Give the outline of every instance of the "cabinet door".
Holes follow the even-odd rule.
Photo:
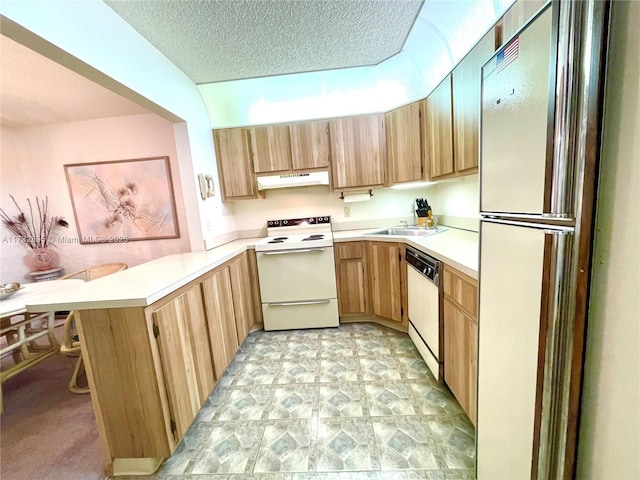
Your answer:
[[[213,132],[220,182],[222,191],[223,201],[246,198],[257,198],[257,188],[250,151],[248,131],[243,128],[215,130]]]
[[[238,340],[236,328],[230,271],[229,267],[224,267],[214,271],[210,276],[204,279],[202,284],[209,331],[209,335],[216,379],[219,380],[236,353],[238,348]]]
[[[479,127],[481,103],[480,85],[481,81],[481,68],[491,57],[495,51],[495,32],[492,28],[465,57],[452,72],[453,83],[453,93],[454,169],[459,172],[471,169],[477,169],[479,162]]]
[[[369,269],[369,277],[371,288],[370,295],[373,314],[382,318],[402,323],[403,317],[403,297],[402,293],[403,281],[401,270],[402,262],[402,250],[400,244],[383,242],[370,242],[368,251]]]
[[[449,298],[445,297],[444,302],[444,374],[446,383],[466,413],[468,409],[468,373],[470,368],[468,355],[466,326],[467,320],[464,314]]]
[[[157,337],[164,377],[173,418],[176,425],[176,440],[182,438],[213,388],[214,382],[211,352],[208,340],[208,334],[200,285],[196,285],[178,297],[153,312],[153,320],[157,328]]]
[[[454,172],[453,154],[452,119],[452,100],[451,75],[448,75],[426,99],[426,111],[424,127],[425,142],[424,140],[426,159],[430,178],[434,178]]]
[[[364,261],[358,259],[352,260],[340,261],[338,268],[338,289],[339,315],[358,314],[362,314],[366,313],[366,294],[365,271]]]
[[[385,180],[386,148],[384,114],[334,119],[330,121],[332,176],[332,184],[334,189],[383,185]]]
[[[254,169],[256,173],[264,173],[282,171],[288,171],[291,167],[291,146],[289,132],[289,127],[286,125],[272,125],[274,126],[256,127],[250,129],[250,140]]]
[[[330,155],[329,138],[329,125],[328,121],[319,121],[315,122],[302,122],[289,125],[290,138],[291,144],[291,157],[293,170],[304,170],[317,168],[328,167]]]
[[[421,113],[420,102],[416,102],[386,113],[386,126],[387,158],[391,184],[422,180],[424,175],[423,158],[421,147],[420,121]]]
[[[249,265],[245,251],[229,262],[230,274],[231,281],[237,338],[238,345],[241,345],[254,323],[252,295],[249,271]]]

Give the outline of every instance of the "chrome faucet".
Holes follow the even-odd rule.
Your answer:
[[[408,222],[405,220],[400,222],[402,223],[400,224],[403,224],[405,230],[406,229],[408,228]]]
[[[416,227],[417,227],[417,221],[416,214],[417,206],[415,201],[413,201],[412,203],[413,209],[412,207],[413,219],[413,226]]]

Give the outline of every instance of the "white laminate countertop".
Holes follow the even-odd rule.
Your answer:
[[[62,290],[56,290],[55,294],[39,296],[37,302],[25,305],[28,311],[33,312],[111,308],[142,307],[150,305],[227,261],[245,250],[253,248],[260,237],[236,240],[208,251],[182,253],[165,256],[120,272]],[[334,243],[369,240],[393,242],[402,242],[437,258],[477,280],[478,260],[478,233],[446,227],[448,230],[426,237],[420,237],[377,235],[370,233],[382,230],[380,228],[334,232]]]
[[[342,242],[368,240],[392,242],[402,242],[436,258],[444,262],[475,279],[478,279],[479,241],[479,234],[476,232],[453,228],[444,226],[442,232],[424,237],[414,236],[380,235],[372,234],[384,229],[379,228],[360,230],[351,230],[334,232],[334,242]]]

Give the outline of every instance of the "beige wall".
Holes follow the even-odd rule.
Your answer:
[[[640,479],[640,260],[638,252],[640,246],[638,222],[640,202],[640,150],[638,133],[640,129],[640,90],[638,81],[640,50],[640,2],[613,1],[611,39],[605,112],[604,140],[595,239],[595,246],[580,432],[577,479]]]
[[[59,124],[20,129],[2,128],[0,198],[0,206],[9,214],[18,213],[8,197],[10,193],[24,209],[27,197],[34,201],[36,195],[42,198],[48,195],[51,215],[65,216],[69,223],[69,228],[59,230],[60,235],[70,243],[58,243],[56,250],[60,259],[60,265],[68,272],[90,265],[113,261],[122,261],[131,266],[165,255],[189,250],[189,235],[185,220],[185,210],[176,153],[173,124],[153,114]],[[71,242],[78,238],[71,201],[65,177],[63,164],[141,158],[153,156],[170,156],[177,212],[181,234],[181,238],[150,241],[139,241],[117,244],[103,244],[83,245]],[[29,270],[23,260],[29,247],[11,242],[8,230],[2,225],[0,281],[4,282],[31,280],[26,275]]]

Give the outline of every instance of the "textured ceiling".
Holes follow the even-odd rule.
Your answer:
[[[370,65],[375,65],[400,52],[422,5],[422,0],[232,0],[200,1],[189,0],[173,1],[141,0],[135,1],[105,0],[109,6],[196,83],[205,83]]]
[[[4,36],[0,36],[0,107],[1,125],[5,127],[18,128],[66,122],[149,113],[147,110],[74,72],[42,56]]]

